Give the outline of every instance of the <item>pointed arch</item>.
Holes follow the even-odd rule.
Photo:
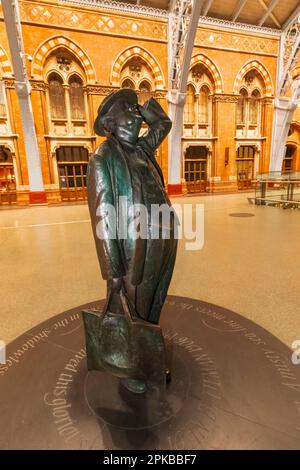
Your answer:
[[[13,74],[11,63],[4,49],[0,46],[0,70],[2,75],[5,76],[12,76]]]
[[[96,76],[94,68],[90,59],[86,53],[72,40],[66,37],[62,36],[54,36],[49,38],[39,46],[34,55],[31,67],[31,76],[35,79],[39,80],[43,80],[43,67],[47,57],[52,52],[56,49],[62,47],[68,49],[71,53],[75,55],[82,65],[84,69],[86,74],[87,82],[92,84],[96,82]]]
[[[128,60],[134,57],[138,57],[144,60],[151,69],[153,73],[155,81],[155,85],[156,89],[165,89],[165,82],[161,68],[158,62],[154,56],[148,51],[144,48],[140,46],[136,46],[134,47],[130,47],[125,49],[119,54],[112,67],[110,77],[111,85],[119,87],[120,85],[120,75],[122,68]]]
[[[273,96],[274,90],[272,81],[271,76],[265,66],[256,60],[251,60],[242,67],[236,78],[233,93],[238,94],[240,89],[242,86],[242,82],[245,75],[251,70],[255,70],[259,73],[263,80],[265,84],[266,96]]]
[[[222,93],[224,89],[223,84],[223,82],[221,74],[217,66],[205,55],[201,53],[194,55],[191,60],[190,69],[194,67],[195,65],[200,64],[201,64],[208,69],[212,76],[214,81],[215,91],[215,93]]]

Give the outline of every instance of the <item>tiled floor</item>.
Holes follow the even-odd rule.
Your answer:
[[[299,261],[300,219],[299,211],[249,205],[246,194],[177,198],[173,202],[179,203],[204,204],[205,214],[205,243],[201,251],[185,251],[185,239],[180,242],[176,266],[170,290],[172,294],[200,299],[231,309],[259,324],[290,346],[295,339],[300,339],[300,265]],[[100,275],[86,204],[77,206],[38,207],[0,211],[0,255],[1,315],[0,340],[9,341],[46,319],[70,308],[105,297],[106,286]],[[255,217],[230,217],[231,213],[252,213]]]

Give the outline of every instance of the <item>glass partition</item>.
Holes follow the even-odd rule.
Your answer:
[[[295,208],[299,207],[300,201],[300,172],[270,172],[257,175],[255,186],[255,203],[258,205],[270,205],[282,207],[291,207]]]

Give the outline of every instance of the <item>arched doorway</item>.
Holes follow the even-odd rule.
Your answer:
[[[283,160],[282,169],[282,173],[285,174],[294,171],[296,157],[297,151],[297,146],[287,145],[286,148],[286,152]]]
[[[56,150],[56,154],[58,169],[59,181],[61,197],[62,201],[75,201],[86,200],[86,176],[89,157],[88,151],[86,148],[77,146],[61,146]]]
[[[207,179],[207,147],[203,146],[189,146],[186,150],[184,164],[184,174],[188,193],[200,193],[206,191]]]
[[[240,146],[237,151],[236,161],[237,167],[237,184],[239,190],[251,188],[253,184],[254,174],[255,152],[255,146]]]
[[[10,149],[4,146],[0,146],[0,205],[7,204],[12,204],[16,202],[16,184],[12,156]]]

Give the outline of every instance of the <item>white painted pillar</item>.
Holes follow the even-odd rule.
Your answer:
[[[284,97],[275,99],[275,106],[271,152],[270,167],[270,171],[274,171],[281,172],[286,149],[286,143],[290,127],[293,117],[293,115],[297,107],[300,94],[300,78],[293,83],[293,94],[292,98]]]
[[[188,74],[201,10],[203,4],[203,0],[173,0],[171,6],[168,37],[169,35],[169,91],[168,95],[169,107],[169,114],[173,124],[169,139],[168,178],[168,190],[169,194],[182,194],[181,173],[182,157],[181,142],[183,123],[183,115],[187,89]]]
[[[29,180],[30,194],[30,202],[34,204],[46,202],[46,193],[45,193],[41,167],[41,159],[35,130],[34,121],[30,96],[31,88],[27,77],[24,59],[24,52],[21,27],[17,0],[2,0],[2,5],[5,23],[15,77],[15,87],[19,102],[23,131]]]
[[[169,169],[168,186],[171,194],[181,193],[181,170],[182,160],[181,141],[182,135],[183,117],[184,107],[186,95],[182,94],[174,97],[169,97],[169,115],[171,119],[173,124],[171,133],[169,139]]]
[[[298,8],[286,24],[281,36],[278,61],[277,66],[277,89],[276,93],[271,150],[270,161],[270,171],[274,171],[281,172],[286,146],[286,142],[295,109],[297,108],[300,94],[300,77],[292,77],[293,67],[297,64],[297,60],[300,43],[300,16],[299,18]]]

